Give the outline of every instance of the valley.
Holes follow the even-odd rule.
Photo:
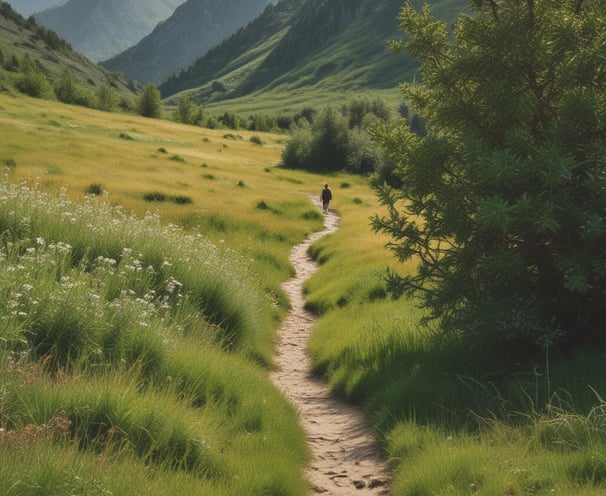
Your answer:
[[[598,496],[606,492],[606,390],[603,318],[606,175],[604,171],[606,3],[597,1],[565,2],[433,0],[431,15],[420,0],[338,0],[97,2],[70,0],[61,5],[30,0],[22,8],[45,6],[111,56],[89,54],[34,18],[24,18],[0,0],[0,444],[0,495],[241,496],[381,495]],[[318,197],[325,182],[333,191],[329,214],[323,216]],[[114,19],[128,9],[127,23],[148,22],[139,34]]]

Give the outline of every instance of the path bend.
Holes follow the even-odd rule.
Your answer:
[[[328,496],[383,496],[388,495],[389,473],[386,461],[363,412],[359,409],[334,397],[323,380],[313,375],[311,360],[307,353],[307,343],[316,320],[315,316],[304,308],[303,284],[317,269],[317,265],[307,254],[309,246],[320,238],[337,230],[340,218],[332,210],[325,217],[324,230],[312,234],[302,243],[294,247],[289,258],[296,270],[296,275],[281,286],[287,294],[291,304],[291,309],[278,331],[278,343],[276,347],[276,371],[270,374],[274,384],[287,396],[297,409],[312,452],[312,460],[306,470],[313,494],[322,494]],[[310,196],[316,205],[321,208],[317,199]]]

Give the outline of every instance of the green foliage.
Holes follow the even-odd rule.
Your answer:
[[[163,227],[154,215],[140,220],[88,197],[82,205],[36,192],[25,187],[1,183],[0,204],[0,359],[2,400],[0,410],[0,494],[69,493],[138,495],[143,490],[152,494],[265,494],[276,486],[283,495],[302,496],[307,488],[299,470],[307,456],[304,434],[296,427],[295,412],[267,379],[267,372],[256,364],[255,341],[262,326],[262,299],[233,252],[218,248],[200,235],[188,234],[174,226]],[[243,309],[250,304],[251,313],[242,320],[233,317]],[[249,339],[240,334],[248,325]]]
[[[178,105],[173,114],[173,118],[176,122],[180,122],[185,124],[202,125],[204,118],[202,107],[196,107],[192,102],[190,97],[186,95],[181,98]]]
[[[394,43],[394,49],[406,51],[421,60],[423,85],[407,85],[403,92],[426,122],[428,135],[422,138],[403,127],[376,132],[376,139],[397,164],[393,173],[398,187],[389,186],[380,176],[376,183],[381,202],[389,208],[387,216],[373,218],[374,228],[391,236],[390,246],[399,260],[418,259],[417,274],[403,276],[389,274],[392,291],[420,295],[431,319],[438,319],[444,329],[495,334],[502,339],[519,339],[521,355],[535,347],[547,348],[557,342],[567,348],[602,340],[606,311],[602,302],[606,284],[604,251],[599,248],[606,242],[606,226],[602,221],[606,207],[604,166],[606,97],[601,61],[606,34],[603,28],[606,6],[603,2],[518,2],[506,0],[495,2],[473,2],[477,15],[460,17],[450,34],[447,25],[431,17],[428,6],[417,12],[409,3],[401,10],[400,21],[409,38],[406,43]]]
[[[15,59],[16,70],[19,72],[14,77],[14,83],[16,88],[23,93],[36,98],[52,98],[53,94],[52,87],[33,59],[29,55],[25,55],[21,60]]]
[[[243,120],[239,116],[232,112],[224,112],[219,118],[218,116],[218,121],[225,127],[229,129],[235,130],[240,129],[243,125]]]
[[[160,93],[156,86],[152,84],[147,84],[142,90],[138,97],[137,104],[137,112],[142,116],[152,118],[159,118],[162,113],[162,109]]]
[[[380,124],[389,122],[392,118],[392,113],[387,104],[379,99],[356,98],[339,108],[330,105],[317,112],[309,110],[294,119],[299,125],[293,127],[290,139],[283,152],[282,159],[285,166],[313,170],[346,170],[359,173],[368,173],[380,167],[383,161],[380,151],[370,137],[368,130]]]
[[[143,197],[145,201],[150,202],[163,202],[167,200],[167,195],[164,193],[155,191],[153,192],[149,192],[144,194]]]
[[[321,111],[315,118],[312,126],[313,140],[311,155],[307,160],[317,168],[324,170],[336,170],[341,169],[344,163],[344,159],[347,155],[348,133],[348,127],[346,119],[338,110],[331,107],[327,107]]]
[[[277,120],[274,118],[267,115],[261,114],[254,114],[249,117],[248,122],[247,128],[252,131],[269,132],[273,131],[278,125]],[[288,129],[288,125],[282,127],[282,129]]]
[[[70,70],[66,69],[59,80],[54,86],[54,91],[58,100],[64,103],[71,104],[82,103],[81,89],[79,88],[75,78]]]
[[[118,102],[118,98],[116,94],[107,84],[103,84],[97,88],[95,93],[96,101],[96,107],[97,109],[109,112],[113,111],[116,107]]]

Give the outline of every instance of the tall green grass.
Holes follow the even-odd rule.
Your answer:
[[[81,204],[2,181],[0,185],[0,364],[3,374],[0,384],[0,494],[137,494],[143,490],[153,494],[267,494],[304,495],[307,489],[300,470],[308,455],[303,433],[296,422],[296,413],[269,382],[265,371],[259,364],[270,362],[261,335],[273,329],[271,302],[265,297],[241,255],[173,225],[162,225],[156,215],[140,219],[92,198]],[[133,471],[129,478],[119,475],[119,465]]]
[[[252,346],[252,335],[260,328],[269,326],[262,312],[261,295],[242,274],[246,272],[243,261],[234,253],[219,248],[200,235],[186,233],[174,225],[161,225],[157,215],[140,220],[104,203],[91,201],[83,205],[21,187],[14,187],[5,182],[2,186],[0,205],[0,231],[7,245],[7,262],[16,257],[37,272],[50,269],[55,275],[57,299],[82,298],[111,302],[123,294],[152,303],[161,311],[168,309],[181,316],[186,308],[197,313],[196,319],[214,327],[218,340],[228,347]],[[32,285],[28,292],[40,293],[39,298],[51,294],[48,287],[37,288]],[[19,272],[22,281],[31,275]],[[94,284],[90,285],[89,274],[94,274]],[[75,284],[88,287],[78,291]],[[74,304],[73,312],[83,307]],[[70,314],[64,314],[66,322]],[[36,309],[44,307],[41,303]]]
[[[538,363],[520,363],[511,368],[511,351],[504,342],[498,349],[480,340],[469,342],[456,335],[447,335],[420,325],[423,312],[414,301],[405,299],[393,300],[385,291],[381,277],[387,265],[403,272],[412,268],[381,257],[383,241],[370,234],[368,219],[375,206],[360,192],[336,188],[342,222],[339,231],[315,243],[309,251],[321,264],[319,270],[305,285],[307,305],[321,315],[308,346],[316,372],[325,376],[335,393],[364,407],[391,462],[395,480],[390,492],[395,496],[444,495],[597,495],[606,492],[606,479],[604,475],[606,424],[604,360],[604,350],[588,350],[573,356],[550,355]]]
[[[323,182],[318,176],[270,166],[279,154],[278,145],[251,146],[246,139],[223,148],[220,135],[163,122],[127,121],[122,118],[45,103],[44,115],[27,99],[2,97],[5,113],[0,118],[6,139],[3,159],[15,161],[9,172],[12,181],[41,176],[41,189],[55,190],[61,183],[80,193],[93,182],[102,183],[125,208],[111,207],[100,199],[87,199],[83,205],[15,186],[3,186],[0,201],[0,456],[0,494],[129,494],[295,495],[307,493],[299,469],[309,456],[293,410],[269,385],[262,365],[270,363],[273,332],[288,303],[278,286],[293,270],[287,258],[290,247],[321,226],[322,218],[305,197]],[[323,266],[305,286],[308,307],[322,315],[309,348],[317,371],[325,375],[337,393],[364,406],[390,459],[395,477],[392,495],[481,494],[489,495],[604,494],[604,353],[592,349],[579,356],[550,356],[549,361],[505,370],[501,356],[510,352],[433,333],[417,325],[421,312],[412,301],[391,301],[380,276],[394,262],[383,246],[386,240],[371,233],[367,219],[380,208],[364,177],[329,177],[335,198],[331,205],[341,216],[340,230],[316,243],[310,252]],[[163,219],[185,226],[187,230],[164,224],[156,215],[147,215],[143,192],[157,190],[157,184],[171,184],[170,194],[184,190],[194,200],[191,205],[157,204]],[[163,145],[187,159],[169,170],[153,155]],[[215,180],[208,182],[200,174],[199,162],[206,163]],[[111,174],[99,179],[100,164],[112,164]],[[127,143],[117,137],[122,129],[137,138]],[[128,212],[128,207],[139,212],[139,220]],[[116,157],[126,156],[128,167]]]

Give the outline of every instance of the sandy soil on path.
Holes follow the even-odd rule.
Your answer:
[[[329,496],[374,495],[388,495],[389,475],[386,462],[361,410],[333,397],[325,383],[311,373],[311,362],[306,351],[308,339],[315,322],[315,316],[304,309],[303,282],[315,272],[317,265],[307,254],[307,249],[315,240],[338,229],[339,217],[331,211],[325,218],[325,230],[310,235],[302,244],[296,246],[291,253],[290,260],[296,270],[296,276],[282,285],[288,295],[292,306],[279,331],[279,342],[276,349],[277,371],[271,374],[274,383],[292,402],[298,410],[302,425],[306,431],[313,458],[307,470],[307,476],[312,488],[312,494],[323,494]]]

